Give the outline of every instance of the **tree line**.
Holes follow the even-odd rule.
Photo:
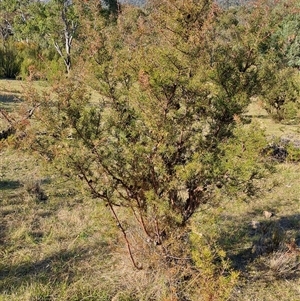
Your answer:
[[[96,23],[102,23],[96,36],[96,40],[104,29],[117,30],[117,25],[127,12],[131,10],[136,14],[143,13],[148,14],[148,9],[152,4],[140,6],[133,6],[129,4],[121,4],[117,1],[96,1],[84,2],[62,0],[40,1],[11,1],[1,0],[0,5],[1,10],[0,19],[0,76],[4,78],[15,78],[24,79],[29,78],[34,80],[55,78],[58,73],[70,73],[73,63],[85,56],[85,42],[89,33],[84,32],[86,24],[96,18]],[[278,119],[291,118],[296,114],[296,100],[299,93],[298,84],[296,77],[300,66],[299,41],[299,5],[291,1],[286,1],[265,3],[261,0],[255,3],[249,2],[237,5],[228,5],[213,3],[219,12],[218,21],[212,28],[213,34],[209,33],[212,43],[220,44],[219,40],[228,43],[228,47],[223,49],[224,55],[232,56],[230,48],[232,44],[242,44],[237,55],[246,57],[236,57],[240,64],[241,71],[246,71],[248,67],[254,67],[253,60],[259,57],[261,74],[268,75],[263,87],[268,110]],[[217,49],[212,49],[209,60],[213,64],[217,54]],[[189,27],[189,22],[193,23],[196,16],[186,13],[191,19],[181,26]],[[246,37],[241,37],[245,33],[246,23],[252,33]],[[126,22],[131,23],[138,21],[131,14]],[[223,69],[225,78],[227,71]],[[274,89],[269,89],[272,84]]]

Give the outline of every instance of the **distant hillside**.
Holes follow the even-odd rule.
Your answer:
[[[228,7],[241,5],[251,1],[252,0],[215,0],[217,3],[224,7]],[[120,3],[127,3],[132,4],[137,6],[141,6],[145,4],[148,1],[146,0],[119,0]]]
[[[252,0],[215,0],[216,2],[222,6],[227,7],[239,5],[244,4],[251,1]],[[125,3],[134,4],[132,5],[140,6],[144,5],[147,1],[148,0],[119,0],[119,2],[124,4]],[[49,2],[49,0],[41,0],[41,2]],[[99,0],[101,1],[103,0]]]

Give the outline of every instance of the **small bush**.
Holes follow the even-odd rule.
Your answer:
[[[263,93],[263,97],[265,101],[265,108],[270,114],[274,120],[281,121],[285,121],[290,122],[297,118],[298,111],[298,107],[297,107],[300,95],[300,91],[298,81],[299,81],[298,76],[293,69],[285,69],[277,72],[273,75],[269,76],[273,78],[274,84],[271,89],[270,87],[265,89]]]
[[[293,163],[300,162],[300,145],[296,144],[298,143],[296,142],[292,143],[289,143],[287,146],[287,151],[288,155],[287,160],[290,162],[295,162]]]
[[[8,40],[0,46],[0,76],[7,78],[16,78],[18,75],[20,71],[21,66],[21,62],[22,60],[13,42],[9,40]]]
[[[260,225],[257,230],[257,237],[253,245],[252,252],[257,255],[260,255],[269,254],[278,250],[281,245],[284,241],[285,239],[285,235],[283,230],[280,226],[276,221],[269,221],[261,224]]]
[[[32,180],[28,180],[28,181],[24,183],[24,187],[27,192],[28,192],[30,196],[34,197],[37,202],[45,202],[48,198],[41,186],[41,185],[40,181]]]
[[[204,236],[198,233],[192,233],[191,238],[191,242],[193,246],[192,257],[196,266],[199,270],[199,274],[193,279],[190,282],[189,286],[194,289],[194,300],[201,300],[205,301],[214,300],[219,301],[224,300],[228,300],[231,294],[233,289],[237,282],[239,273],[231,269],[229,260],[227,259],[225,251],[214,244],[210,245],[206,240]],[[197,281],[194,280],[197,278]]]
[[[297,122],[298,110],[297,103],[293,102],[288,102],[284,104],[283,103],[282,110],[282,116],[285,122],[290,123],[288,124],[292,124],[296,122]]]
[[[272,272],[276,278],[288,278],[292,275],[298,274],[300,271],[300,263],[299,256],[295,253],[291,253],[283,249],[281,250],[277,250],[279,251],[273,253],[269,260],[269,266]]]

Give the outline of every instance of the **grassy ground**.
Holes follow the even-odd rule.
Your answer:
[[[248,108],[248,112],[246,112],[246,116],[250,117],[261,125],[262,128],[264,128],[270,137],[289,137],[295,140],[296,139],[300,140],[300,130],[299,125],[300,119],[295,120],[293,124],[287,124],[276,122],[270,118],[267,112],[263,107],[262,103],[257,99],[252,102]],[[300,118],[300,112],[299,115]]]
[[[262,195],[259,199],[241,203],[234,203],[230,202],[226,204],[220,227],[224,228],[225,246],[237,269],[241,271],[240,286],[236,290],[233,300],[300,300],[300,262],[299,258],[300,234],[300,215],[299,180],[300,166],[291,164],[279,164],[277,173],[264,183]],[[272,212],[273,216],[269,218],[266,212]]]
[[[128,291],[153,289],[153,283],[147,283],[147,278],[143,271],[135,272],[122,256],[125,251],[119,247],[118,233],[110,218],[106,207],[91,198],[82,196],[79,185],[58,176],[54,172],[42,173],[38,160],[32,155],[21,153],[17,150],[1,148],[0,153],[0,301],[13,300],[19,301],[48,300],[113,300],[134,300]],[[280,163],[277,167],[277,172],[261,184],[261,195],[260,199],[238,200],[224,200],[221,208],[208,210],[195,216],[195,221],[205,231],[212,234],[226,251],[235,269],[240,270],[240,280],[232,295],[231,301],[273,300],[292,301],[300,300],[300,255],[298,249],[300,245],[300,191],[299,184],[300,164]],[[288,136],[300,140],[300,133],[297,126],[274,123],[257,103],[253,103],[248,113],[266,129],[270,137]],[[0,81],[0,108],[10,109],[14,107],[22,89],[17,81]],[[201,221],[213,220],[213,224],[206,224]],[[272,217],[268,217],[268,212],[272,213]]]
[[[1,256],[0,269],[0,300],[83,300],[79,295],[92,295],[96,298],[90,300],[102,300],[105,290],[100,289],[100,293],[95,290],[101,280],[101,273],[110,262],[110,245],[114,245],[114,238],[110,232],[111,227],[106,224],[105,211],[100,204],[78,197],[76,191],[71,184],[59,179],[42,177],[34,159],[13,151],[1,151],[1,160],[0,199],[1,205],[0,214],[0,252]],[[96,278],[97,282],[94,287]]]

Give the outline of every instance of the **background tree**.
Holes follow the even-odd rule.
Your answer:
[[[74,5],[72,1],[64,0],[54,0],[45,2],[35,1],[29,1],[25,11],[15,22],[16,36],[19,40],[29,43],[30,45],[35,44],[41,57],[36,59],[55,60],[55,58],[52,54],[46,55],[46,49],[54,47],[55,50],[63,62],[66,72],[69,73],[71,69],[71,62],[73,41],[76,35],[79,24],[79,19]]]
[[[300,95],[299,84],[299,74],[297,62],[299,55],[297,44],[299,33],[298,29],[299,25],[299,4],[292,0],[279,3],[273,2],[258,2],[257,6],[253,7],[249,23],[251,26],[251,20],[256,22],[256,28],[260,27],[260,30],[264,36],[260,41],[258,49],[260,56],[260,76],[265,79],[260,94],[265,103],[266,110],[277,120],[293,120],[297,116],[297,112],[299,108],[299,99]],[[259,15],[264,21],[259,24]]]
[[[59,59],[55,56],[55,52],[51,50],[54,42],[47,38],[51,33],[51,29],[54,23],[53,15],[49,13],[49,7],[55,6],[53,4],[29,0],[27,1],[1,1],[1,12],[3,16],[3,21],[10,33],[9,41],[12,46],[8,53],[3,55],[3,60],[11,62],[18,67],[16,69],[10,77],[14,77],[18,76],[24,78],[28,76],[32,79],[46,78],[43,74],[45,70]],[[13,61],[12,59],[12,52],[15,52]],[[3,41],[3,48],[4,46],[4,40]]]
[[[45,37],[49,38],[52,42],[57,52],[62,59],[66,68],[67,75],[69,74],[71,69],[71,56],[72,46],[73,40],[76,35],[79,24],[79,20],[72,2],[68,0],[53,0],[46,4],[47,24],[47,29],[45,33]]]

